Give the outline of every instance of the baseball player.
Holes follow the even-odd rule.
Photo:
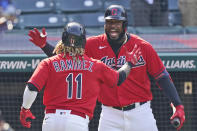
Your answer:
[[[133,50],[135,44],[141,48],[141,53],[142,53],[138,62],[132,70],[127,79],[121,85],[116,88],[106,88],[107,84],[100,84],[101,88],[100,94],[98,99],[102,104],[102,110],[99,125],[99,131],[158,131],[154,117],[150,106],[150,102],[152,99],[151,86],[150,82],[149,75],[153,77],[161,89],[173,104],[176,110],[170,119],[178,118],[180,120],[180,124],[177,128],[177,130],[180,130],[185,120],[185,116],[184,107],[169,74],[165,68],[161,60],[156,52],[149,42],[144,40],[138,36],[127,32],[127,26],[128,22],[127,18],[127,14],[125,10],[122,6],[118,5],[111,5],[106,9],[105,14],[105,26],[104,24],[105,33],[97,36],[89,37],[86,44],[85,48],[85,52],[87,56],[100,60],[104,63],[110,67],[114,69],[119,69],[126,61],[126,54],[124,48],[127,48],[128,52]],[[35,45],[40,47],[49,57],[55,54],[51,51],[55,48],[46,42],[46,37],[41,37],[39,32],[37,30],[29,32],[30,39]]]
[[[36,97],[38,92],[44,87],[44,91],[43,104],[46,106],[45,111],[45,116],[42,127],[42,131],[88,131],[88,127],[89,119],[93,118],[93,113],[97,98],[99,94],[100,88],[100,84],[105,83],[107,88],[111,88],[119,86],[126,78],[130,72],[132,67],[138,62],[139,57],[141,54],[140,49],[136,45],[132,51],[127,52],[128,62],[125,63],[123,67],[116,71],[107,66],[99,60],[95,60],[86,56],[84,53],[84,48],[86,41],[86,36],[84,27],[78,23],[72,22],[67,24],[62,35],[62,39],[57,45],[55,49],[56,55],[52,57],[42,60],[27,83],[24,93],[23,97],[23,101],[20,113],[20,119],[21,123],[24,127],[31,128],[31,122],[26,120],[28,118],[35,119],[35,116],[31,113],[30,108]]]

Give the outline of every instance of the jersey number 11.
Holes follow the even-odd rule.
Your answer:
[[[67,88],[67,97],[68,99],[72,99],[73,97],[73,87],[74,83],[73,85],[73,78],[75,81],[74,82],[76,82],[76,87],[77,85],[76,90],[76,99],[81,99],[82,97],[82,75],[80,72],[74,79],[73,77],[73,73],[69,73],[67,77],[66,76]]]

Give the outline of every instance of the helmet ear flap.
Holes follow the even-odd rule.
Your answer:
[[[67,36],[67,32],[65,30],[62,34],[62,42],[66,47],[67,45],[66,44]]]

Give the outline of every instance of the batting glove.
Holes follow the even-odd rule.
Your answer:
[[[41,48],[45,47],[46,44],[47,34],[44,27],[43,29],[42,27],[42,33],[39,32],[37,28],[34,28],[34,30],[30,30],[28,34],[31,38],[28,40],[30,41],[36,45],[37,46]]]
[[[184,121],[185,121],[185,117],[184,106],[183,105],[179,105],[175,107],[176,109],[175,113],[174,113],[170,119],[171,120],[173,120],[175,118],[179,118],[180,122],[180,126],[177,127],[177,130],[180,130],[183,125]]]
[[[138,48],[136,44],[135,43],[133,50],[130,52],[127,51],[126,46],[125,49],[127,53],[126,54],[126,60],[132,64],[133,66],[137,64],[139,59],[141,55],[141,50],[139,46]]]
[[[30,121],[26,121],[27,118],[34,119],[36,118],[31,112],[29,109],[24,109],[26,108],[21,107],[20,116],[20,121],[23,126],[29,128],[31,127],[31,122]]]

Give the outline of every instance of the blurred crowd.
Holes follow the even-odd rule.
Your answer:
[[[169,0],[135,0],[131,0],[131,12],[133,15],[134,27],[141,26],[167,26],[169,25],[168,21],[169,13],[168,6]],[[197,0],[170,0],[171,1],[175,1],[176,4],[177,2],[178,10],[180,11],[181,15],[181,20],[182,26],[197,26],[197,7],[196,9],[197,4]],[[0,32],[3,30],[12,30],[13,28],[14,23],[17,23],[17,18],[16,20],[17,12],[16,14],[17,11],[11,0],[0,0]]]
[[[135,0],[131,0],[131,8],[134,19],[134,26],[168,26],[168,14],[169,12],[168,5],[170,1],[173,3],[172,1],[174,1],[174,4],[177,4],[177,9],[180,11],[182,19],[181,20],[182,26],[197,26],[197,7],[196,9],[197,4],[197,0]]]
[[[166,0],[131,0],[131,10],[133,15],[134,21],[134,26],[168,26],[168,11],[167,7],[168,1]]]
[[[13,28],[13,23],[15,22],[16,18],[16,10],[14,6],[13,5],[11,0],[0,0],[0,32],[3,30],[12,30]]]

